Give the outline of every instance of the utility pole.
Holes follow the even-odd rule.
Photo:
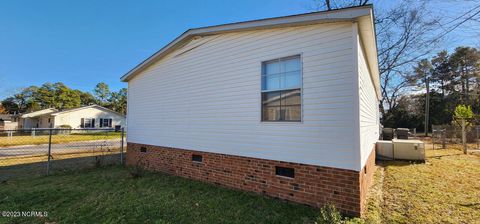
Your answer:
[[[429,79],[428,76],[425,80],[426,86],[426,94],[425,111],[425,134],[426,138],[428,136],[429,118],[429,100],[430,96],[429,95],[430,91],[429,86]]]

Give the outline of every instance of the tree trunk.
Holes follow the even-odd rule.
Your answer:
[[[328,11],[332,10],[331,9],[331,7],[330,0],[325,0],[326,6]]]
[[[445,84],[443,78],[441,81],[441,88],[442,96],[442,100],[445,99]]]
[[[461,124],[462,128],[462,136],[463,150],[464,154],[467,154],[467,148],[466,131],[466,123],[465,119],[462,118]]]

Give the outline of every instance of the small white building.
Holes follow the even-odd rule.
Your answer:
[[[91,105],[77,108],[60,111],[54,108],[45,109],[21,115],[19,122],[19,129],[44,128],[60,128],[64,127],[75,128],[107,128],[124,127],[126,124],[125,115],[119,113],[98,105]]]
[[[15,130],[18,128],[18,124],[17,119],[18,121],[18,115],[16,114],[0,114],[0,131],[5,130]]]
[[[375,155],[374,151],[379,135],[379,101],[381,97],[373,12],[371,5],[345,9],[311,13],[191,29],[187,31],[123,76],[121,81],[128,82],[128,143],[127,164],[137,164],[138,159],[148,159],[149,168],[173,174],[202,180],[316,206],[333,203],[343,212],[358,215],[364,210],[365,196],[374,172]]]

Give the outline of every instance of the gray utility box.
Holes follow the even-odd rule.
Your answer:
[[[421,161],[425,161],[425,145],[422,141],[416,140],[393,139],[392,141],[378,141],[376,145],[376,154],[379,159],[408,160]]]
[[[378,140],[376,144],[376,155],[378,159],[383,160],[391,160],[394,158],[393,151],[393,144],[391,140]]]

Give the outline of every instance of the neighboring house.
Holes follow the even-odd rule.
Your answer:
[[[27,129],[36,128],[59,128],[63,127],[80,128],[107,128],[124,127],[126,123],[124,115],[106,108],[96,105],[87,106],[60,111],[56,109],[51,108],[24,114],[20,117],[19,128]]]
[[[128,82],[128,144],[127,163],[133,165],[140,159],[147,160],[148,168],[245,190],[319,207],[332,202],[342,211],[354,215],[360,215],[365,209],[366,192],[373,178],[375,158],[374,148],[379,135],[379,101],[380,97],[379,78],[373,11],[371,6],[360,7],[259,20],[193,29],[187,31],[122,77],[122,81]]]
[[[45,109],[28,113],[20,115],[19,123],[18,127],[21,129],[42,128],[52,128],[52,120],[50,116],[50,114],[58,111],[57,109],[53,108],[47,108],[49,109]]]
[[[17,123],[18,116],[14,114],[0,114],[0,130],[14,130],[18,128],[18,121]]]

